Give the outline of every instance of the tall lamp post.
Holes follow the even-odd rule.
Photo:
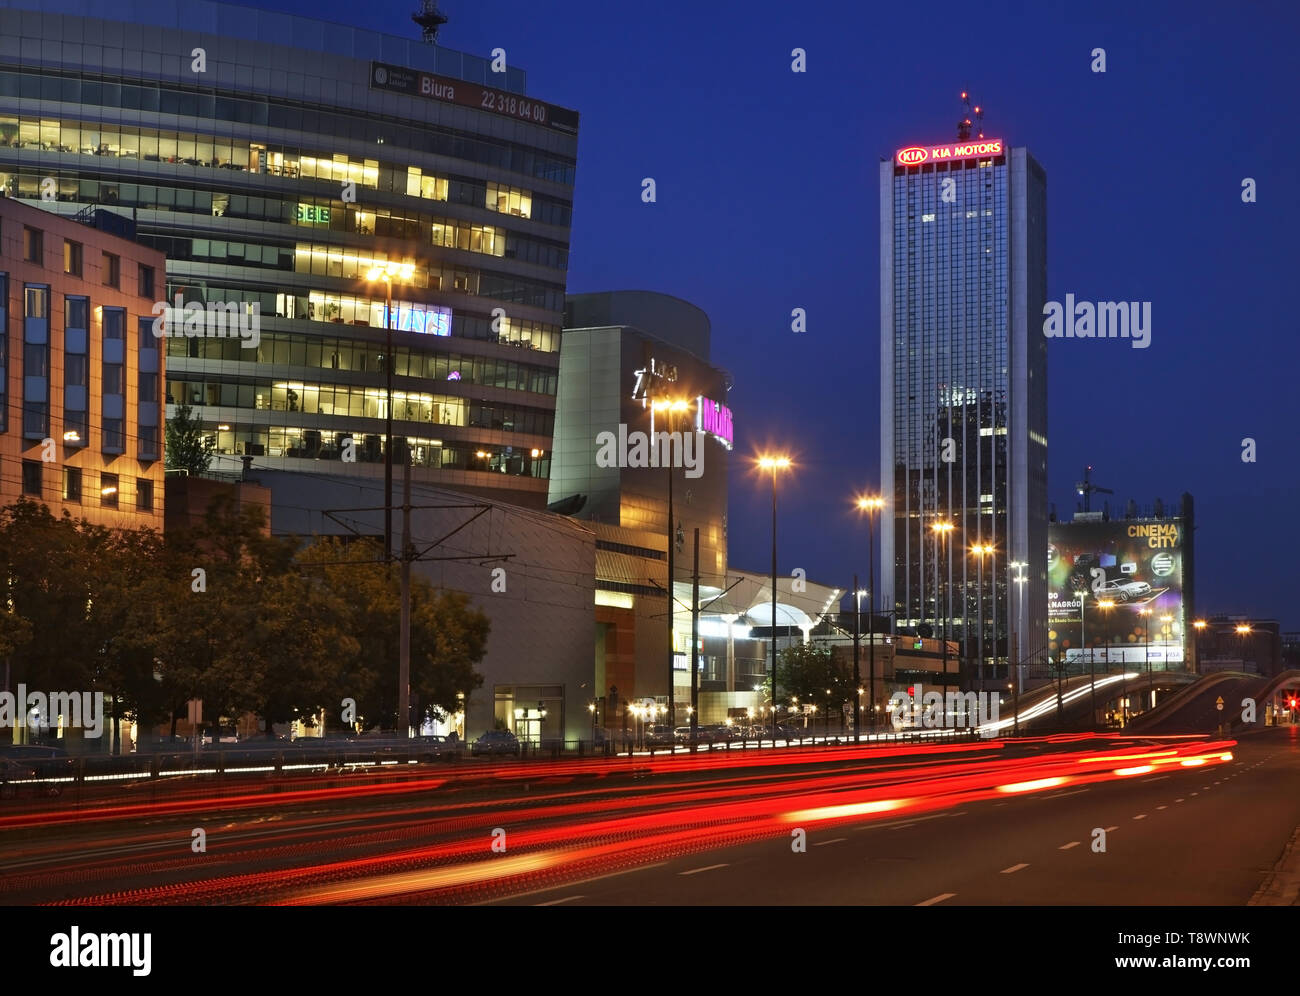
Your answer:
[[[414,264],[389,261],[381,265],[372,266],[366,274],[367,281],[371,283],[381,279],[385,286],[385,372],[386,376],[385,451],[384,459],[385,471],[384,552],[385,563],[392,564],[392,487],[393,483],[392,438],[393,387],[392,302],[392,284],[395,279],[408,283],[414,274]]]
[[[1095,726],[1097,710],[1096,701],[1095,674],[1095,662],[1093,653],[1087,648],[1086,637],[1086,614],[1085,610],[1087,589],[1075,593],[1080,600],[1081,628],[1081,643],[1084,651],[1088,654],[1090,681],[1092,718],[1089,725]]]
[[[875,725],[874,662],[874,619],[876,612],[875,606],[874,561],[874,515],[884,506],[884,499],[878,496],[860,496],[856,502],[859,510],[867,513],[868,519],[869,554],[869,608],[868,629],[869,651],[869,697],[870,717],[873,730]],[[860,722],[860,697],[859,710],[855,720],[855,732]],[[855,683],[858,681],[855,650]]]
[[[1194,657],[1199,672],[1200,650],[1199,641],[1208,623],[1203,619],[1198,619],[1193,622],[1193,626],[1197,634],[1194,645],[1195,652]],[[1168,669],[1166,662],[1166,672]]]
[[[675,568],[676,530],[674,510],[674,470],[670,460],[667,468],[668,484],[668,515],[667,586],[668,608],[668,712],[670,729],[676,729],[675,694],[675,658],[674,649],[675,627]],[[690,410],[688,400],[665,398],[651,401],[651,448],[655,446],[654,413],[663,413],[667,418],[670,438],[675,414]]]
[[[1013,696],[1013,736],[1018,736],[1018,698],[1022,679],[1019,656],[1023,651],[1019,644],[1018,636],[1023,617],[1023,598],[1025,578],[1023,571],[1028,563],[1017,561],[1008,561],[1008,591],[1012,580],[1010,573],[1013,568],[1017,571],[1016,581],[1018,588],[1018,608],[1016,621],[1009,636],[1008,646],[1009,666],[1014,666],[1016,671],[1012,684]]]
[[[790,469],[792,463],[789,457],[784,455],[765,455],[758,458],[758,468],[771,472],[772,523],[771,572],[772,598],[772,632],[771,699],[772,705],[771,722],[773,745],[776,746],[776,680],[777,658],[776,640],[777,612],[777,502],[776,479],[778,471]]]
[[[1105,611],[1103,617],[1103,643],[1107,652],[1106,669],[1106,674],[1109,675],[1109,652],[1110,648],[1108,642],[1110,632],[1109,623],[1109,611]],[[1115,607],[1114,601],[1107,599],[1098,600],[1098,607],[1103,610],[1109,610]]]
[[[978,557],[977,566],[977,603],[979,607],[978,652],[979,656],[977,670],[980,691],[983,692],[983,669],[984,657],[983,624],[984,620],[982,571],[985,556],[995,553],[995,548],[990,544],[977,544],[972,547],[972,554]]]
[[[936,625],[939,621],[939,614],[943,610],[943,626],[941,638],[942,644],[942,663],[945,687],[947,687],[948,612],[942,608],[940,595],[943,588],[936,582]],[[940,550],[947,550],[944,542],[955,527],[953,523],[946,521],[932,523],[932,529],[936,535],[937,545]],[[939,564],[940,558],[936,556],[936,575],[939,576]]]
[[[1150,647],[1150,628],[1152,609],[1148,608],[1141,608],[1138,613],[1143,617],[1144,645],[1144,663],[1148,686],[1147,691],[1149,697],[1152,683],[1150,657],[1149,653]]]

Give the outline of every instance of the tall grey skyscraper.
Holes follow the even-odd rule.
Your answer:
[[[882,535],[881,607],[896,611],[899,627],[929,625],[961,643],[969,683],[976,677],[981,659],[986,680],[996,675],[1005,688],[1008,652],[1021,663],[1045,662],[1047,509],[1046,345],[1041,326],[1046,293],[1046,175],[1025,148],[1009,148],[1000,140],[982,138],[951,145],[905,147],[880,165],[881,253],[881,483],[886,505]],[[1010,562],[1027,563],[1022,584]]]

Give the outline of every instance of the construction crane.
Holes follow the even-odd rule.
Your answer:
[[[1092,484],[1090,475],[1094,467],[1087,465],[1084,471],[1083,480],[1076,482],[1076,488],[1077,494],[1083,497],[1083,511],[1090,512],[1090,496],[1094,493],[1114,495],[1114,490]]]

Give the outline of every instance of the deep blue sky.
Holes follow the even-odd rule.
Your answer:
[[[1189,491],[1197,498],[1198,610],[1241,612],[1300,628],[1294,597],[1300,549],[1300,455],[1294,413],[1300,372],[1296,289],[1300,218],[1296,188],[1299,13],[1293,3],[843,4],[488,0],[445,0],[444,44],[485,55],[498,46],[529,73],[529,93],[582,113],[569,290],[643,288],[674,294],[701,306],[713,320],[713,362],[732,370],[738,457],[771,444],[792,450],[800,466],[781,494],[780,568],[847,589],[853,571],[867,572],[866,535],[849,510],[850,495],[878,481],[878,161],[905,144],[951,142],[963,87],[986,107],[985,134],[1028,147],[1048,174],[1049,299],[1151,301],[1152,346],[1138,351],[1122,340],[1050,342],[1049,494],[1064,517],[1074,508],[1073,484],[1086,462],[1095,465],[1095,481],[1143,504]],[[766,570],[770,545],[768,492],[737,459],[731,482],[730,559],[734,565]],[[409,36],[415,0],[275,0],[270,6]],[[798,336],[788,329],[792,307],[807,308],[810,330]],[[658,182],[658,203],[642,204],[640,181],[648,175]],[[1241,203],[1242,178],[1258,181],[1258,203]],[[808,73],[792,74],[790,51],[806,48]],[[1257,441],[1257,463],[1241,462],[1241,439]],[[1094,47],[1106,49],[1107,72],[1089,70]]]

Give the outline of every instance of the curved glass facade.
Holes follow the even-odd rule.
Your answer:
[[[255,456],[259,466],[297,459],[340,459],[342,438],[356,439],[358,472],[383,456],[387,369],[392,366],[394,435],[409,438],[423,477],[452,485],[511,488],[513,500],[545,504],[576,160],[576,115],[555,107],[527,121],[505,99],[468,107],[459,80],[522,95],[524,73],[493,74],[483,58],[306,18],[201,1],[133,4],[118,20],[100,20],[90,4],[0,2],[0,183],[8,195],[69,215],[93,205],[133,219],[139,241],[168,254],[166,281],[157,283],[158,304],[236,305],[241,316],[257,316],[261,334],[250,339],[169,338],[166,410],[190,403],[222,454]],[[458,104],[393,90],[371,60],[445,77],[462,90]],[[406,270],[393,278],[389,310],[383,281],[367,279],[371,270],[393,262]],[[385,355],[385,324],[394,328],[392,358]]]

